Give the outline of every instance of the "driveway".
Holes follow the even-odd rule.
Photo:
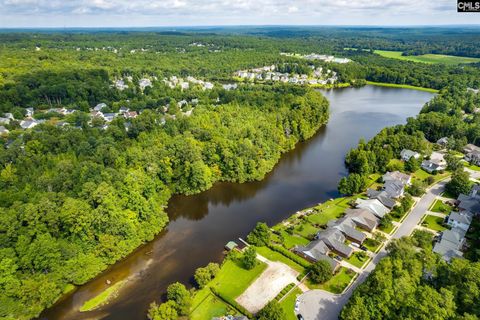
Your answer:
[[[370,263],[362,271],[352,285],[348,288],[346,292],[340,295],[333,294],[322,290],[312,290],[303,294],[298,297],[299,305],[299,313],[303,316],[305,320],[336,320],[345,304],[347,303],[353,292],[359,285],[365,281],[368,276],[374,269],[380,260],[388,254],[385,249],[386,245],[375,255]],[[411,234],[425,213],[436,198],[444,191],[447,179],[436,184],[428,190],[426,194],[419,200],[406,219],[405,219],[390,238],[397,239]]]

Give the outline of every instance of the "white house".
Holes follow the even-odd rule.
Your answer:
[[[458,212],[452,211],[448,217],[448,219],[447,224],[453,228],[457,228],[461,229],[465,231],[469,231],[468,230],[472,221],[472,216],[473,214],[467,211]]]
[[[104,103],[99,103],[101,104],[97,104],[94,108],[94,111],[102,111],[103,107],[104,108],[108,106]]]
[[[370,211],[376,216],[379,218],[383,218],[390,210],[382,204],[379,200],[375,199],[363,200],[365,199],[357,199],[356,202],[356,208],[361,209],[365,209]]]
[[[405,161],[411,160],[409,159],[412,157],[414,157],[416,159],[420,158],[420,154],[411,150],[407,149],[403,149],[400,153],[401,159]]]

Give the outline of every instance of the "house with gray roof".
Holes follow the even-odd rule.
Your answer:
[[[406,174],[399,171],[392,171],[394,172],[389,172],[385,173],[382,177],[383,182],[392,181],[399,181],[403,183],[405,185],[409,185],[411,182],[411,175]]]
[[[376,199],[380,201],[383,205],[390,209],[391,209],[396,205],[396,201],[390,197],[386,191],[382,190],[374,190],[369,188],[368,190],[367,188],[367,196],[371,199]]]
[[[454,228],[450,230],[446,230],[442,232],[438,241],[434,244],[433,252],[440,254],[445,261],[449,262],[453,258],[460,258],[464,255],[461,251],[465,242],[465,238],[466,231],[462,229],[458,228]]]
[[[363,209],[347,209],[345,212],[345,216],[350,218],[355,222],[358,227],[363,229],[369,232],[372,232],[377,227],[379,223],[379,219],[369,210]]]
[[[101,112],[102,110],[103,109],[107,107],[108,106],[104,103],[99,103],[101,104],[97,104],[93,109],[94,111],[98,111]]]
[[[480,214],[480,197],[477,193],[475,196],[460,194],[457,199],[458,204],[457,208],[458,207],[460,211],[467,211],[472,213],[476,215]]]
[[[432,173],[437,171],[441,171],[446,169],[446,166],[440,163],[436,162],[432,160],[423,160],[421,164],[421,168],[425,171],[429,173]]]
[[[353,252],[353,249],[345,244],[346,238],[340,230],[333,228],[325,230],[317,232],[316,238],[323,241],[329,249],[337,254],[347,258],[350,257]]]
[[[402,160],[406,161],[410,160],[411,157],[413,157],[416,159],[420,158],[420,154],[417,152],[408,149],[404,149],[400,152],[400,156]]]
[[[398,180],[390,180],[386,182],[385,181],[383,188],[383,189],[387,195],[389,197],[394,199],[402,197],[404,195],[405,185],[402,181]]]
[[[480,147],[477,146],[473,144],[468,144],[464,147],[463,151],[466,155],[467,154],[474,151],[480,151]]]
[[[40,123],[33,119],[28,119],[26,120],[22,120],[20,123],[21,128],[24,129],[29,129],[34,127]]]
[[[317,240],[312,241],[306,246],[297,246],[292,250],[297,254],[301,256],[307,260],[311,262],[316,262],[320,260],[324,260],[328,261],[334,271],[339,267],[339,263],[333,259],[328,256],[330,250],[323,240]]]
[[[468,162],[472,164],[479,165],[480,165],[480,150],[475,150],[468,153],[464,156],[464,159]]]
[[[0,126],[0,135],[8,134],[9,132],[10,131],[3,126]]]
[[[436,143],[441,146],[444,147],[446,147],[448,144],[448,139],[447,137],[443,137],[439,139],[439,141],[438,139]]]
[[[349,217],[344,217],[339,219],[331,221],[327,224],[329,228],[334,228],[341,231],[348,240],[361,244],[363,243],[367,236],[362,232],[356,229],[356,223]]]
[[[463,230],[468,231],[469,228],[472,221],[472,218],[473,214],[467,211],[458,212],[452,211],[448,217],[447,224],[452,227],[454,228],[458,228]]]
[[[379,200],[375,199],[371,199],[365,200],[360,198],[356,200],[355,205],[356,203],[356,208],[362,209],[366,209],[370,211],[376,216],[381,219],[382,218],[387,214],[390,210],[382,204]]]

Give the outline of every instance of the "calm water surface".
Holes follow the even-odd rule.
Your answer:
[[[224,243],[246,235],[258,221],[264,221],[271,225],[279,222],[298,210],[337,196],[336,186],[340,178],[346,175],[344,160],[345,153],[357,144],[360,138],[370,139],[384,127],[404,123],[408,117],[416,115],[424,104],[433,97],[431,93],[410,90],[367,86],[359,89],[349,88],[323,92],[330,102],[331,115],[329,123],[308,141],[300,144],[292,151],[284,155],[274,170],[262,181],[242,184],[228,183],[219,183],[209,190],[194,196],[176,196],[170,201],[168,211],[170,222],[167,229],[148,244],[140,248],[124,260],[118,263],[43,314],[41,319],[145,319],[146,311],[151,302],[160,299],[167,286],[174,281],[189,283],[194,270],[212,261],[221,261]],[[78,309],[84,302],[105,289],[107,280],[114,282],[129,279],[114,301],[100,310],[88,313],[78,313]]]

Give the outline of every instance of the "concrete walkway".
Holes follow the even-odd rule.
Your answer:
[[[447,180],[439,182],[429,189],[426,193],[416,204],[408,216],[404,220],[398,228],[388,240],[379,252],[375,255],[371,261],[359,274],[357,278],[349,288],[342,294],[338,295],[322,290],[312,290],[305,293],[298,297],[299,305],[299,313],[303,316],[305,320],[336,320],[345,304],[347,303],[353,292],[358,286],[366,280],[368,276],[374,269],[380,260],[387,255],[385,248],[388,243],[391,239],[398,239],[402,237],[410,235],[421,220],[424,214],[430,207],[434,200],[444,191]]]

